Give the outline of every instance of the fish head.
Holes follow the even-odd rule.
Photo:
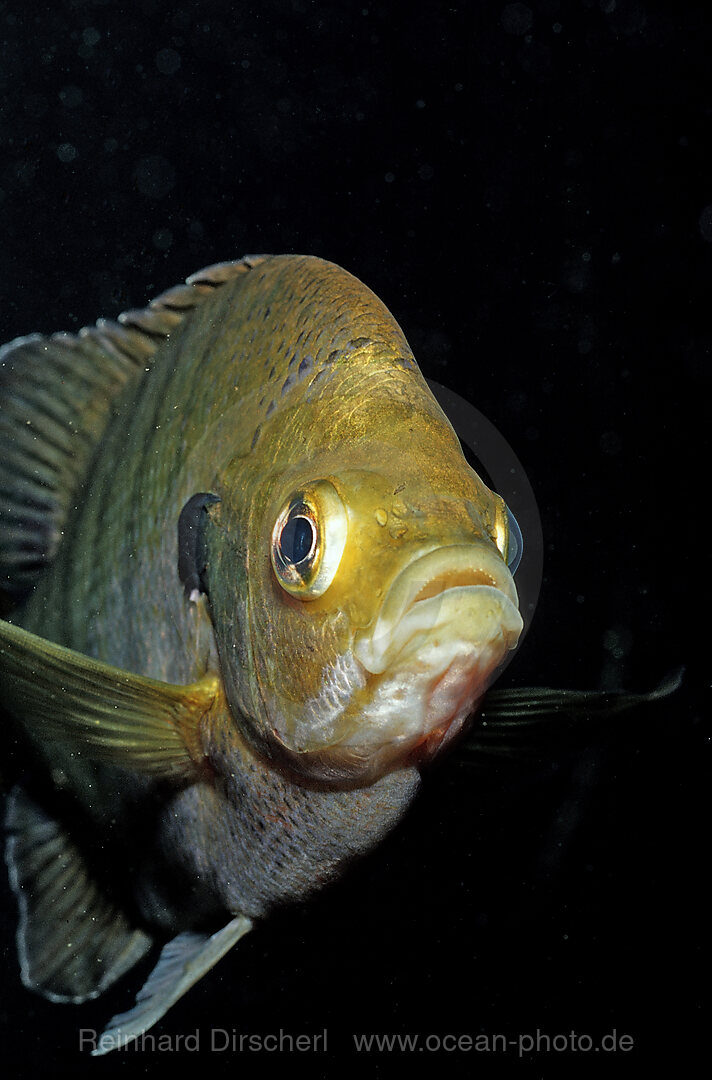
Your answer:
[[[394,768],[428,763],[462,732],[498,668],[518,640],[522,627],[515,584],[507,562],[512,544],[507,507],[466,463],[457,438],[418,372],[416,387],[386,399],[363,397],[358,412],[334,417],[317,442],[283,468],[284,454],[275,450],[271,457],[281,465],[255,483],[249,509],[246,560],[247,599],[241,622],[248,643],[240,670],[229,612],[213,614],[227,696],[248,727],[247,736],[260,750],[306,781],[336,785],[369,783]]]

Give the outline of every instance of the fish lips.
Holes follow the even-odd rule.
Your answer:
[[[362,671],[365,685],[343,712],[340,736],[328,745],[290,749],[274,731],[279,755],[302,778],[337,786],[368,784],[394,768],[425,764],[451,743],[464,729],[499,666],[517,642],[523,626],[512,577],[498,554],[481,544],[449,545],[418,554],[395,578],[372,626],[355,635],[352,655]]]
[[[399,604],[398,616],[391,622],[387,604],[371,635],[355,642],[354,652],[376,683],[361,731],[349,734],[344,743],[374,744],[380,734],[387,745],[379,750],[381,760],[397,763],[398,759],[425,764],[452,742],[463,730],[508,652],[516,647],[523,625],[510,575],[498,573],[497,584],[455,584],[433,593],[438,584],[471,575],[476,583],[488,574],[481,568],[461,568],[431,581],[418,592],[411,587],[406,605]]]

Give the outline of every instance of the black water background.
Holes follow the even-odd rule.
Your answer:
[[[712,16],[704,5],[667,6],[639,0],[463,4],[277,3],[238,5],[152,0],[133,5],[65,0],[50,5],[0,3],[0,305],[3,341],[33,330],[72,329],[138,304],[207,263],[260,251],[301,251],[333,259],[365,280],[397,315],[425,373],[469,399],[497,425],[524,463],[539,500],[546,541],[545,584],[535,623],[506,682],[648,689],[681,662],[688,666],[684,689],[664,704],[607,729],[572,756],[549,749],[547,765],[437,770],[404,827],[345,881],[309,907],[280,915],[253,935],[165,1019],[161,1033],[199,1032],[206,1047],[213,1027],[241,1032],[329,1031],[329,1056],[301,1058],[314,1075],[330,1075],[330,1062],[353,1056],[352,1033],[377,1031],[434,1034],[629,1034],[635,1049],[606,1057],[606,1068],[632,1074],[669,1052],[681,1066],[701,1044],[706,903],[708,706],[702,698],[708,553],[706,452],[712,255],[711,101],[705,80]],[[81,1010],[49,1004],[23,991],[17,976],[12,899],[2,885],[0,1028],[7,1076],[174,1068],[173,1054],[132,1053],[91,1063],[77,1050],[79,1027],[97,1027],[132,1000],[136,979]],[[430,1068],[550,1072],[566,1055],[552,1052],[521,1060],[509,1054],[424,1055]],[[266,1056],[221,1053],[208,1061],[219,1072],[263,1068]],[[413,1057],[371,1055],[368,1068],[408,1067]],[[565,1059],[571,1071],[591,1064],[580,1054]]]

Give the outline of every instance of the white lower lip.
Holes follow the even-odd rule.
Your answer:
[[[516,642],[522,627],[522,619],[516,607],[500,590],[490,586],[456,586],[426,600],[416,602],[403,616],[390,635],[374,635],[355,644],[354,653],[367,670],[375,677],[372,697],[361,715],[358,727],[341,744],[367,746],[372,742],[409,745],[448,724],[460,727],[485,691],[491,676]]]
[[[357,640],[354,645],[354,654],[370,674],[381,674],[390,668],[407,666],[410,659],[415,656],[422,660],[422,651],[449,641],[455,648],[453,656],[460,652],[463,645],[482,650],[488,643],[506,638],[515,644],[523,625],[519,611],[509,598],[499,589],[484,585],[464,585],[447,589],[433,597],[414,603],[393,626],[379,619],[372,633]]]
[[[506,654],[507,644],[501,639],[478,648],[462,643],[435,646],[421,651],[417,661],[388,673],[380,677],[369,702],[362,712],[359,725],[339,744],[363,747],[389,745],[394,749],[400,746],[407,748],[445,725],[462,724],[486,689],[488,678]]]

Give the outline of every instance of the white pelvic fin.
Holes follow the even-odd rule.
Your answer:
[[[137,996],[134,1008],[111,1018],[91,1056],[98,1056],[122,1047],[147,1031],[208,971],[252,928],[252,921],[244,916],[237,916],[211,936],[194,932],[181,933],[163,947],[158,963]]]

